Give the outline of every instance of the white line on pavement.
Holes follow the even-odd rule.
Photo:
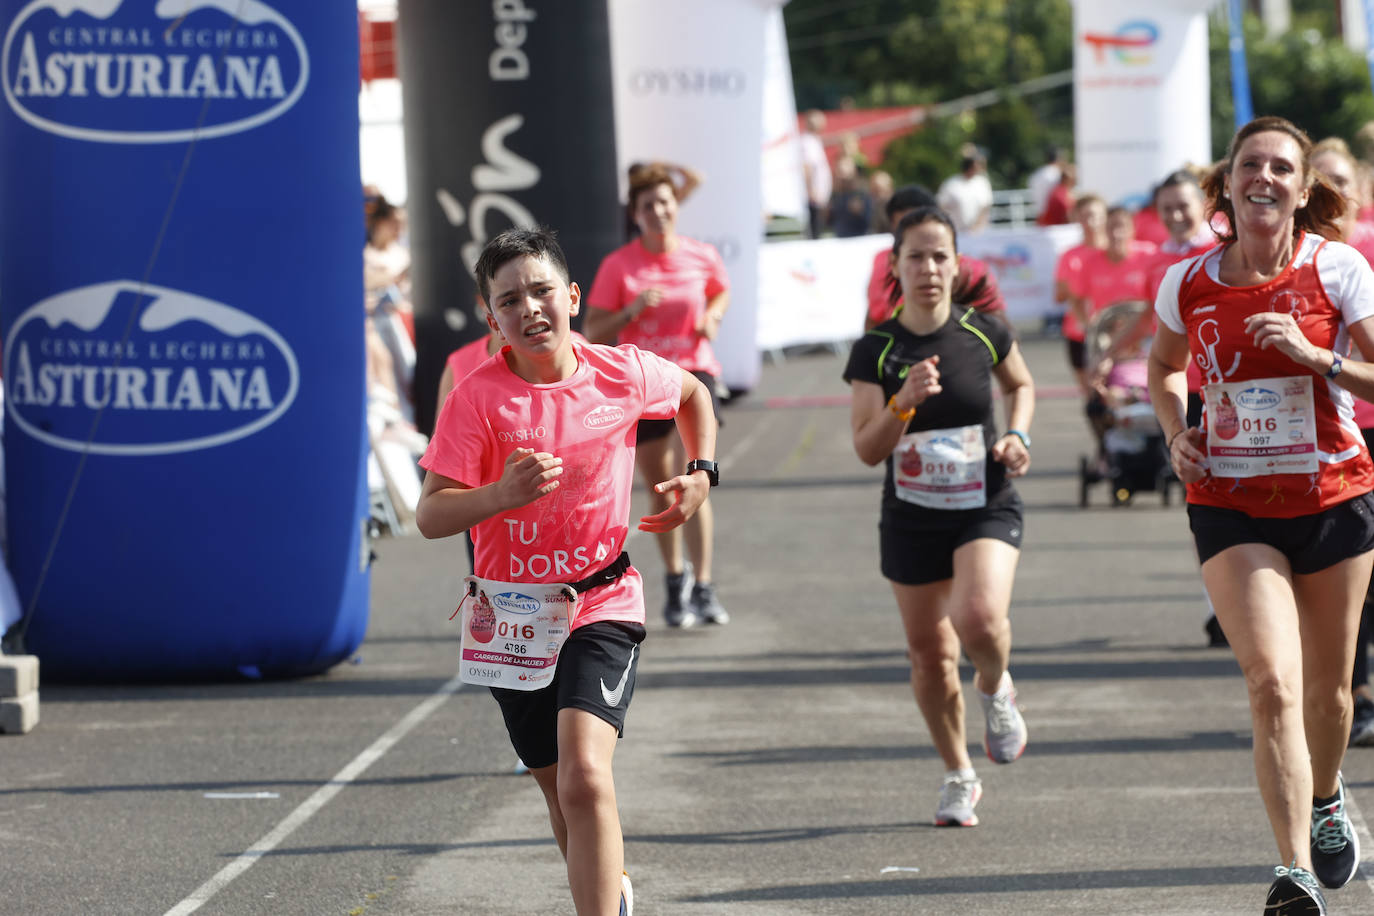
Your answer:
[[[463,687],[462,683],[456,675],[393,726],[350,762],[329,781],[318,789],[270,832],[190,895],[167,912],[164,916],[185,916],[195,911],[264,856],[269,853],[379,759],[413,729],[433,713],[453,694]]]
[[[351,762],[332,779],[314,793],[275,828],[194,892],[167,912],[164,916],[186,916],[196,910],[278,845],[322,808],[349,784],[462,687],[461,681],[455,676],[401,720]],[[723,469],[730,467],[753,445],[771,418],[765,417],[719,461]],[[634,537],[639,529],[632,528],[626,542]]]

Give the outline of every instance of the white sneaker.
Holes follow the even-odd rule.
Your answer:
[[[941,786],[934,822],[936,827],[949,826],[974,827],[979,822],[974,810],[982,794],[981,781],[975,776],[964,777],[953,773],[946,776]]]
[[[633,891],[630,879],[627,873],[623,871],[622,876],[622,892],[619,916],[633,916]]]
[[[1001,683],[996,693],[990,696],[979,692],[986,722],[984,741],[985,751],[989,759],[998,764],[1013,763],[1024,752],[1028,737],[1027,727],[1016,703],[1016,691],[1009,673],[1004,671]]]

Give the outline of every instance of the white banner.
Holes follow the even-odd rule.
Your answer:
[[[794,90],[781,5],[769,10],[765,36],[765,66],[763,90],[764,96],[763,108],[762,189],[764,213],[770,216],[785,216],[806,220],[808,209]]]
[[[629,164],[658,159],[688,166],[703,174],[704,182],[680,211],[679,232],[717,246],[731,279],[730,307],[714,346],[730,388],[749,389],[756,385],[762,367],[755,341],[757,298],[757,253],[763,231],[760,161],[763,139],[765,37],[770,14],[783,0],[609,0],[617,150],[622,189]]]
[[[1160,0],[1147,6],[1136,0],[1074,0],[1074,87],[1078,189],[1101,194],[1108,202],[1139,206],[1148,201],[1152,188],[1169,173],[1189,163],[1204,164],[1211,161],[1208,42],[1205,12],[1213,0]]]
[[[800,345],[849,341],[862,336],[867,307],[867,286],[876,254],[891,247],[891,236],[884,234],[841,239],[835,238],[769,243],[759,250],[759,301],[757,349],[769,351]],[[992,229],[960,237],[960,252],[986,261],[996,276],[1012,321],[1034,320],[1063,310],[1053,302],[1053,275],[1059,254],[1081,241],[1081,230],[1075,225],[1019,229]]]

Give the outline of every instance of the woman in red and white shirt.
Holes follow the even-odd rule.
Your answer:
[[[1359,865],[1359,843],[1347,814],[1340,771],[1351,719],[1350,673],[1360,609],[1374,560],[1374,465],[1352,416],[1351,393],[1374,398],[1374,364],[1350,358],[1352,341],[1361,354],[1374,354],[1374,275],[1359,252],[1335,240],[1345,201],[1309,164],[1311,142],[1301,130],[1282,118],[1262,117],[1239,129],[1225,159],[1205,184],[1211,207],[1225,214],[1231,228],[1216,249],[1176,264],[1165,276],[1155,303],[1159,324],[1150,359],[1150,390],[1177,475],[1187,486],[1188,511],[1207,590],[1247,682],[1252,716],[1256,777],[1282,860],[1266,905],[1276,912],[1325,913],[1318,879],[1329,888],[1347,884]],[[1204,372],[1204,413],[1199,427],[1185,425],[1186,368],[1191,357]]]

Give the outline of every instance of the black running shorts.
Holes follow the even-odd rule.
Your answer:
[[[642,419],[638,421],[635,443],[639,444],[660,439],[675,431],[676,423],[675,419]],[[717,379],[705,372],[698,371],[691,373],[706,386],[711,398],[713,413],[719,425],[723,425],[720,414],[720,406],[716,393]]]
[[[1066,339],[1069,362],[1072,368],[1080,371],[1086,369],[1086,345],[1084,341],[1078,340]]]
[[[1246,543],[1259,543],[1269,545],[1286,556],[1294,574],[1312,574],[1374,549],[1374,495],[1364,494],[1315,514],[1294,518],[1256,518],[1236,510],[1190,504],[1187,511],[1201,564],[1227,548]]]
[[[927,513],[923,519],[938,515],[947,517],[923,522],[918,526],[899,518],[884,518],[880,523],[881,570],[884,577],[899,584],[921,585],[953,578],[953,555],[956,549],[976,539],[991,538],[1005,542],[1019,549],[1022,543],[1023,521],[1023,503],[1014,493],[1012,499],[1001,499],[995,506],[944,513]]]
[[[574,708],[589,712],[613,725],[622,734],[627,711],[633,694],[639,657],[639,647],[647,633],[642,625],[626,622],[600,621],[575,629],[563,646],[553,681],[537,691],[520,691],[494,687],[489,688],[500,706],[512,745],[523,763],[531,769],[552,765],[558,761],[557,724],[559,709]]]

